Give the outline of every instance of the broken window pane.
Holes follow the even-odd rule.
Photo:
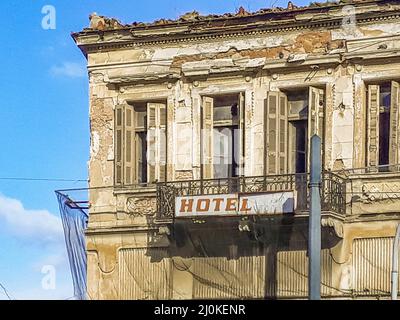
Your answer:
[[[291,116],[295,116],[301,118],[307,117],[308,113],[308,91],[306,90],[299,90],[297,91],[293,91],[287,92],[287,96],[289,109],[289,117]]]

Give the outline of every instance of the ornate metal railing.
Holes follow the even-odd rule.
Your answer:
[[[261,176],[253,177],[241,177],[218,179],[196,180],[179,181],[160,183],[157,184],[157,214],[159,219],[173,219],[175,210],[175,198],[181,196],[212,195],[236,193],[257,193],[274,192],[295,191],[297,195],[297,203],[296,212],[308,212],[310,203],[310,195],[308,186],[309,180],[309,174],[284,174],[282,175]],[[339,176],[330,172],[325,172],[323,176],[321,188],[321,202],[322,210],[336,213],[341,215],[345,215],[346,197],[346,180]]]
[[[322,211],[330,211],[341,215],[345,215],[346,211],[346,191],[347,179],[340,176],[334,173],[330,172],[325,172],[323,175],[321,190],[321,207]]]

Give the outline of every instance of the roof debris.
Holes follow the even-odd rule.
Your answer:
[[[100,16],[94,13],[89,16],[90,20],[90,25],[89,30],[99,30],[97,31],[122,29],[140,27],[147,27],[164,25],[181,24],[218,20],[231,19],[245,17],[255,17],[267,14],[279,14],[280,16],[274,18],[274,20],[288,17],[301,11],[320,9],[324,9],[329,10],[330,7],[353,4],[359,4],[371,2],[371,0],[329,0],[324,2],[313,2],[306,6],[297,6],[291,1],[289,1],[286,8],[278,7],[267,8],[252,12],[249,12],[242,6],[238,9],[236,13],[227,13],[220,15],[212,14],[206,15],[202,15],[197,11],[188,12],[175,19],[166,19],[164,18],[147,23],[143,22],[134,22],[130,24],[122,24],[119,20],[112,18],[108,18],[104,16]]]

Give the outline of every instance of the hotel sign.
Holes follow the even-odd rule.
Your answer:
[[[182,217],[218,216],[231,216],[254,215],[264,215],[290,213],[294,212],[295,208],[295,195],[293,191],[289,192],[264,193],[254,194],[242,194],[238,193],[232,194],[188,196],[177,197],[175,203],[175,215],[177,218]]]

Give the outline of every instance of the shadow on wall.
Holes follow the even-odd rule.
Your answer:
[[[150,259],[151,263],[160,264],[167,260],[171,262],[165,276],[177,269],[180,274],[185,273],[189,276],[185,281],[193,281],[189,289],[192,298],[198,299],[209,298],[219,298],[242,299],[248,298],[259,299],[283,297],[306,297],[308,288],[307,280],[308,268],[307,249],[308,227],[308,218],[295,218],[292,214],[268,218],[250,217],[245,220],[237,218],[216,218],[210,219],[205,223],[195,223],[191,220],[177,220],[169,237],[170,243],[169,247],[164,249],[164,253],[160,255],[159,249],[148,248],[146,254]],[[329,295],[332,285],[331,273],[332,265],[329,249],[334,247],[341,239],[336,237],[328,228],[323,228],[322,237],[322,272],[323,294]],[[170,299],[173,295],[172,291],[183,284],[170,279],[168,281],[171,291]]]

